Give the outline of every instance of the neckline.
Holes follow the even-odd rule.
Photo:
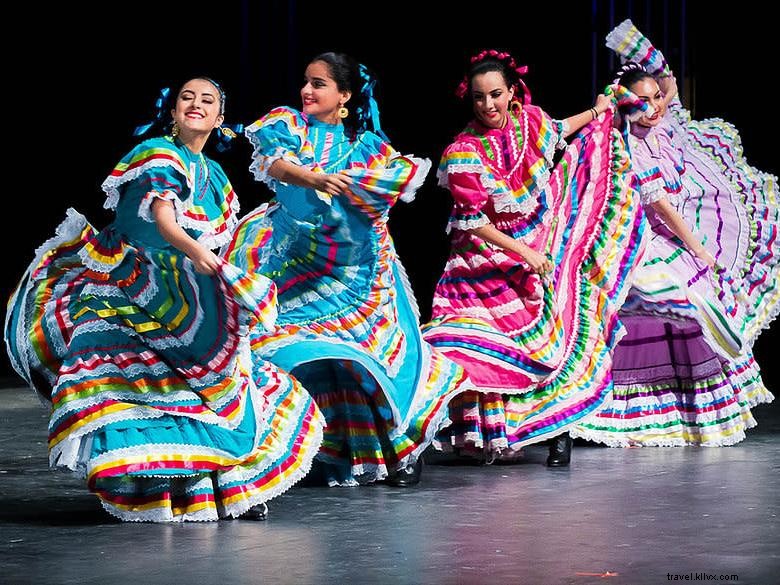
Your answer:
[[[332,124],[325,122],[321,121],[313,116],[309,116],[308,121],[310,126],[324,129],[337,134],[340,133],[344,133],[344,128],[345,128],[343,124]]]
[[[514,120],[518,118],[518,115],[508,109],[505,124],[500,128],[488,127],[477,118],[473,118],[470,126],[476,130],[479,134],[484,136],[492,134],[503,135],[507,134],[510,131],[514,131],[515,125]]]
[[[631,134],[640,139],[645,139],[652,132],[658,127],[656,125],[655,127],[649,126],[644,126],[637,123],[632,123],[630,130]]]
[[[206,166],[208,160],[205,156],[202,151],[198,153],[193,152],[190,148],[177,137],[173,137],[173,143],[178,147],[186,152],[191,159],[195,159],[202,162]]]

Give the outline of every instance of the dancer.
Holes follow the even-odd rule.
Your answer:
[[[210,251],[227,242],[237,221],[238,201],[221,167],[201,152],[216,127],[223,137],[225,94],[217,83],[205,77],[187,81],[175,96],[170,134],[144,140],[119,162],[103,184],[107,207],[116,211],[114,222],[98,233],[72,208],[52,239],[41,246],[9,304],[5,335],[13,366],[50,405],[49,454],[51,466],[79,472],[109,513],[128,521],[200,521],[242,516],[265,519],[266,501],[280,494],[306,474],[321,441],[323,420],[315,404],[297,381],[271,364],[250,356],[248,329],[272,329],[276,312],[274,284],[264,277],[247,275]],[[162,91],[154,121],[136,130],[141,134],[167,121],[168,90]]]
[[[638,196],[627,182],[628,161],[621,135],[612,128],[611,98],[599,95],[593,108],[562,121],[553,120],[532,102],[521,76],[526,71],[507,53],[489,49],[473,57],[457,94],[472,100],[475,118],[444,152],[439,169],[439,184],[449,189],[455,202],[449,226],[453,233],[450,257],[435,291],[432,322],[424,328],[424,338],[463,366],[480,392],[468,392],[452,402],[450,416],[454,423],[439,436],[439,446],[486,459],[517,457],[520,447],[555,436],[547,462],[551,466],[568,466],[572,442],[566,431],[577,421],[597,411],[611,396],[611,352],[622,330],[616,314],[626,289],[627,274],[640,253],[644,231]],[[554,150],[567,146],[563,139],[583,127],[558,164],[553,166]]]
[[[429,171],[430,162],[396,152],[380,129],[378,109],[372,93],[376,78],[364,67],[342,53],[324,53],[314,58],[306,68],[301,112],[285,107],[273,109],[245,131],[255,148],[251,171],[275,191],[275,200],[246,216],[224,254],[230,262],[273,279],[279,290],[280,315],[276,332],[260,332],[252,338],[253,352],[294,374],[312,394],[328,420],[318,466],[329,485],[355,485],[385,479],[393,485],[406,486],[418,483],[422,460],[418,457],[447,418],[447,402],[465,383],[464,371],[421,340],[417,305],[387,228],[389,211],[399,198],[409,202]]]
[[[745,439],[745,430],[756,424],[750,408],[774,399],[763,383],[751,350],[754,339],[778,312],[778,231],[780,216],[775,189],[776,178],[751,167],[743,157],[737,129],[718,118],[696,122],[678,100],[676,82],[662,54],[627,20],[608,35],[606,44],[627,61],[616,80],[653,107],[649,113],[630,124],[631,159],[640,183],[641,194],[653,231],[651,243],[621,314],[629,332],[616,349],[613,370],[615,389],[612,405],[576,429],[575,435],[614,446],[730,445]]]

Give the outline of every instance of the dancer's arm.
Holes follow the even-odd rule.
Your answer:
[[[158,231],[166,241],[188,256],[193,263],[197,272],[201,274],[210,275],[216,274],[220,264],[218,257],[211,251],[195,240],[177,223],[174,208],[171,202],[160,199],[156,199],[151,205],[152,215],[156,223]]]
[[[702,244],[691,231],[683,219],[665,197],[663,197],[650,204],[673,233],[678,236],[689,250],[710,267],[714,267],[715,263],[714,257],[706,250]]]
[[[657,82],[664,95],[664,103],[667,108],[671,102],[678,93],[678,88],[676,78],[672,75],[658,78]]]
[[[605,95],[601,94],[597,96],[594,107],[585,111],[567,118],[565,122],[568,126],[568,131],[562,136],[565,138],[577,131],[595,119],[591,110],[595,110],[598,115],[608,110],[611,104],[611,99]]]
[[[340,194],[347,190],[352,183],[352,179],[343,173],[333,174],[316,173],[308,169],[292,163],[283,159],[278,159],[271,166],[268,172],[271,176],[279,181],[296,185],[302,187],[314,189],[333,195]]]
[[[535,273],[541,274],[553,270],[553,263],[542,254],[534,250],[522,242],[515,239],[505,234],[499,230],[492,224],[488,224],[469,230],[469,231],[481,239],[521,256]]]

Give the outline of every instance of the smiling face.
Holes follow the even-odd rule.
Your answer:
[[[351,92],[339,90],[337,83],[333,78],[328,64],[322,61],[314,61],[307,66],[305,73],[305,85],[301,88],[302,110],[308,115],[313,116],[322,122],[334,124],[341,122],[337,112],[351,98]]]
[[[509,88],[503,75],[498,71],[489,71],[485,73],[475,75],[471,80],[471,92],[474,114],[481,123],[490,128],[502,128],[506,122],[508,109],[514,94],[513,90]]]
[[[183,85],[178,94],[175,107],[171,112],[174,121],[179,128],[180,136],[207,134],[222,123],[224,119],[221,112],[220,92],[212,83],[204,79],[192,79]]]
[[[650,77],[646,77],[630,85],[629,89],[635,94],[644,102],[652,106],[654,110],[653,114],[649,116],[645,115],[638,119],[637,123],[642,126],[649,127],[657,126],[661,121],[665,113],[666,109],[662,93],[656,81]]]

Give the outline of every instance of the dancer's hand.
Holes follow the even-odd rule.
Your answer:
[[[336,174],[318,174],[316,181],[316,189],[323,192],[333,195],[341,194],[348,190],[352,183],[352,179],[348,175],[341,173]]]
[[[552,261],[542,254],[534,250],[529,248],[522,254],[525,261],[529,266],[533,272],[542,275],[552,271],[554,267]]]
[[[599,114],[600,114],[614,107],[614,99],[610,96],[600,94],[596,97],[596,101],[594,107]]]
[[[197,273],[210,276],[214,276],[218,272],[221,262],[218,256],[210,250],[204,247],[199,245],[188,256],[193,263]]]
[[[706,250],[702,250],[696,254],[699,259],[705,263],[711,268],[714,268],[716,264],[716,261],[713,255]]]
[[[677,84],[676,79],[673,74],[668,76],[659,78],[657,81],[659,86],[664,95],[664,99],[667,104],[676,96],[678,92],[678,88]]]

